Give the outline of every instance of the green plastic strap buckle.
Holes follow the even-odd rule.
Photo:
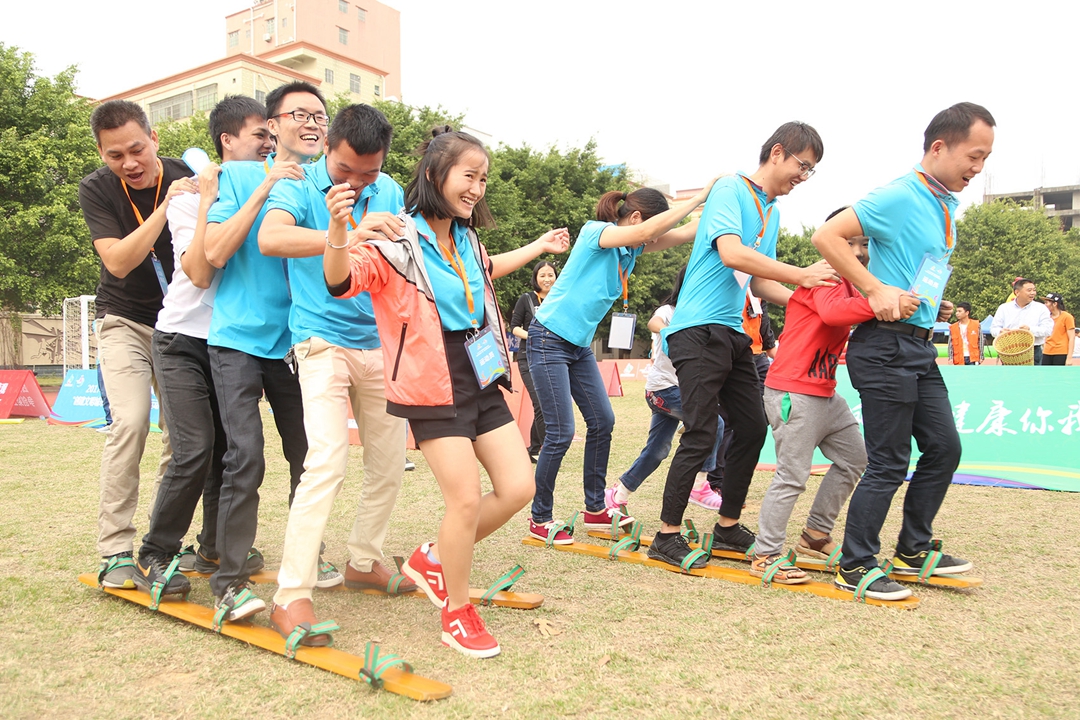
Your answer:
[[[226,618],[233,606],[231,602],[223,600],[214,614],[212,624],[212,630],[216,633],[220,633]]]
[[[481,605],[490,605],[494,603],[495,596],[500,592],[508,590],[524,575],[525,571],[521,565],[516,565],[499,578],[488,588],[481,598]]]
[[[865,594],[870,585],[877,580],[887,575],[878,567],[874,567],[866,573],[857,585],[854,595],[855,600],[861,602],[866,602]]]
[[[938,550],[931,550],[928,554],[923,566],[918,575],[919,581],[926,584],[934,573],[942,559],[944,555]]]
[[[686,518],[684,521],[685,529],[682,534],[687,538],[688,542],[695,543],[701,538],[692,519]]]
[[[713,545],[713,533],[707,532],[702,535],[701,538],[700,548],[706,555],[711,557]]]
[[[368,642],[365,649],[365,664],[359,671],[361,679],[365,680],[373,689],[380,689],[383,685],[382,675],[390,668],[400,666],[407,672],[411,673],[413,669],[411,665],[402,658],[393,654],[381,655],[379,645],[373,642]]]
[[[826,569],[831,570],[838,568],[842,557],[842,545],[838,544],[830,554],[826,560]]]
[[[150,592],[150,604],[147,606],[150,611],[156,611],[158,610],[161,598],[161,594],[166,585],[167,581],[165,582],[158,580],[153,583]]]
[[[306,622],[298,624],[286,639],[285,646],[285,657],[289,659],[295,659],[296,653],[305,638],[321,635],[327,635],[329,639],[328,646],[333,644],[331,633],[340,629],[337,623],[331,619],[312,625]]]
[[[685,572],[689,574],[692,564],[702,557],[708,557],[707,553],[700,549],[694,549],[688,553],[680,564],[680,568]]]
[[[747,550],[745,554],[745,559],[749,561],[753,560],[755,555],[756,541],[750,545]]]

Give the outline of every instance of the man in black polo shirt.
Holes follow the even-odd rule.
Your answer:
[[[117,100],[104,103],[93,110],[91,124],[102,160],[107,165],[89,174],[80,182],[79,201],[95,247],[102,261],[96,304],[99,327],[99,352],[113,418],[103,452],[101,464],[98,549],[102,557],[99,580],[106,587],[134,588],[132,552],[135,529],[132,520],[138,503],[139,467],[149,429],[150,389],[153,382],[151,336],[173,268],[173,250],[165,213],[170,199],[179,193],[197,190],[183,161],[157,157],[158,141],[143,110],[135,103]],[[165,434],[162,465],[166,465],[171,452]]]

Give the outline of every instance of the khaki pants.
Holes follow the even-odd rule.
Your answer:
[[[140,475],[140,464],[150,427],[151,387],[156,387],[151,349],[152,328],[119,316],[105,315],[98,327],[99,353],[113,421],[108,432],[102,456],[100,476],[100,497],[98,527],[98,551],[104,557],[133,550],[134,526],[132,521],[138,502]],[[162,431],[163,450],[150,502],[151,513],[157,488],[168,466],[172,453],[163,413],[159,413],[159,426]]]
[[[364,482],[359,506],[347,546],[353,567],[365,572],[382,559],[382,548],[391,514],[401,484],[405,461],[406,421],[386,413],[382,351],[340,348],[315,337],[295,345],[309,448],[303,474],[290,509],[275,601],[283,606],[295,599],[311,598],[317,577],[320,546],[334,501],[344,481],[349,448],[348,435],[348,405],[350,401],[363,445]]]

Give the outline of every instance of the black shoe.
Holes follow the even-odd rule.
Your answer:
[[[174,559],[158,556],[150,556],[140,559],[136,565],[133,580],[137,588],[146,592],[150,593],[156,583],[160,583],[163,588],[160,595],[187,595],[191,588],[189,580],[180,571],[178,567],[173,567],[170,574],[169,569]]]
[[[213,574],[220,568],[220,559],[216,552],[200,546],[193,563],[193,569],[197,572],[204,574]],[[262,553],[253,547],[249,552],[246,564],[246,571],[250,574],[260,571],[265,565]]]
[[[692,551],[685,537],[678,533],[656,533],[648,552],[649,557],[681,568],[686,556]],[[689,569],[700,569],[707,566],[709,555],[702,555],[691,563]]]
[[[225,606],[225,613],[224,620],[233,622],[247,618],[266,609],[265,602],[249,590],[245,581],[238,581],[229,587],[223,597],[215,597],[215,609],[219,611]]]
[[[756,536],[744,525],[740,523],[730,527],[724,527],[716,523],[713,530],[713,539],[712,548],[716,549],[746,553],[756,540]]]
[[[901,575],[906,575],[916,576],[920,575],[930,551],[923,551],[919,553],[904,553],[898,546],[893,559],[893,565],[892,572]],[[936,567],[930,574],[933,575],[956,574],[970,571],[973,567],[971,562],[942,553]]]
[[[900,600],[911,596],[911,590],[890,579],[885,575],[871,582],[864,592],[866,598],[890,601]],[[851,592],[856,592],[859,584],[869,571],[867,568],[860,566],[851,570],[839,569],[834,581],[836,587]]]

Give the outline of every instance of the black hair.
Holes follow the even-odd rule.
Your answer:
[[[815,155],[815,164],[823,159],[823,142],[818,132],[811,126],[805,123],[797,121],[793,121],[781,125],[762,146],[759,156],[759,163],[763,165],[767,162],[775,145],[779,144],[784,148],[785,158],[790,155],[797,155],[809,150]]]
[[[1026,284],[1036,284],[1033,280],[1027,278],[1021,277],[1015,280],[1012,285],[1014,292],[1018,291]]]
[[[464,132],[455,131],[448,125],[434,127],[431,132],[432,137],[420,145],[416,151],[421,158],[405,191],[405,210],[411,214],[418,212],[425,217],[440,219],[455,219],[454,213],[442,194],[442,189],[451,170],[467,152],[481,151],[490,164],[490,156],[484,145],[476,138]],[[473,207],[471,216],[466,223],[468,227],[481,228],[492,228],[496,226],[485,198],[480,198]]]
[[[100,148],[100,132],[119,128],[134,120],[149,137],[152,131],[148,118],[142,107],[135,103],[127,100],[112,100],[103,103],[95,108],[91,114],[90,123],[96,142]]]
[[[938,113],[931,121],[924,132],[924,153],[929,152],[933,143],[940,139],[948,146],[965,140],[969,136],[972,125],[979,120],[991,127],[996,127],[996,121],[987,109],[979,105],[968,102],[960,102]]]
[[[970,303],[965,301],[955,303],[955,309],[964,309],[970,316],[972,308]]]
[[[646,220],[669,209],[668,201],[662,193],[652,188],[640,188],[630,193],[615,191],[607,192],[599,199],[596,210],[596,216],[598,220],[615,223],[636,211],[640,212],[642,219]]]
[[[550,267],[558,278],[558,271],[555,265],[552,262],[544,260],[539,262],[534,266],[530,283],[530,284],[534,292],[540,292],[541,290],[537,280],[539,272],[546,267]]]
[[[221,138],[223,133],[237,138],[249,117],[257,117],[261,120],[265,119],[266,109],[264,105],[250,97],[241,95],[226,95],[211,111],[208,119],[209,131],[216,151],[219,158],[223,159],[223,146]]]
[[[282,101],[288,94],[295,93],[309,93],[317,97],[325,110],[326,106],[326,102],[324,97],[316,87],[310,83],[302,81],[296,81],[280,86],[269,92],[266,97],[266,119],[274,118],[280,114]]]
[[[364,104],[354,104],[344,108],[337,113],[329,129],[327,137],[330,150],[336,149],[341,142],[346,142],[358,156],[372,155],[381,152],[385,155],[389,152],[393,135],[393,128],[383,113],[371,106]]]
[[[687,265],[683,265],[676,275],[674,280],[672,289],[670,293],[661,303],[661,305],[670,305],[674,307],[677,306],[678,297],[682,286],[687,268]]]
[[[827,222],[844,211],[850,208],[852,206],[844,206],[833,211],[827,216],[826,221]]]

